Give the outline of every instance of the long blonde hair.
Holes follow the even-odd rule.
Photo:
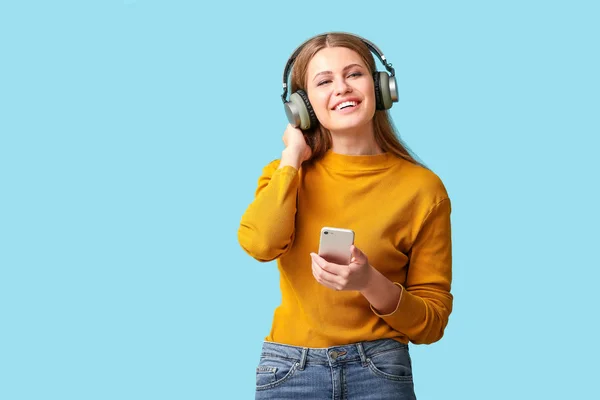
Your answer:
[[[295,59],[291,77],[291,91],[295,92],[299,89],[306,91],[306,79],[308,64],[317,52],[324,48],[331,47],[345,47],[358,53],[365,63],[371,75],[375,72],[376,66],[373,54],[360,38],[344,33],[327,33],[314,37],[305,44]],[[423,163],[417,161],[397,134],[387,110],[376,110],[373,120],[373,124],[375,140],[382,150],[391,153],[412,163],[425,167]],[[305,132],[305,137],[312,150],[312,156],[305,162],[310,163],[323,157],[332,146],[331,134],[328,129],[319,124]]]

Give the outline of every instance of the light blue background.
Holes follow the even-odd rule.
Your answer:
[[[454,278],[455,309],[443,340],[431,346],[412,346],[416,389],[419,399],[596,399],[598,346],[598,177],[600,8],[595,1],[508,1],[334,2],[317,1],[258,3],[129,0],[110,2],[3,2],[0,11],[0,399],[251,399],[254,393],[254,367],[280,297],[275,263],[260,264],[241,251],[236,236],[239,220],[252,197],[263,165],[280,155],[286,121],[280,98],[282,69],[291,51],[309,36],[336,29],[360,34],[378,44],[396,69],[401,98],[390,112],[405,142],[444,180],[453,202]]]

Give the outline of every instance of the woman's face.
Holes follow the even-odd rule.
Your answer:
[[[318,51],[308,64],[306,82],[307,93],[311,104],[320,123],[332,132],[346,130],[363,126],[371,122],[376,109],[373,78],[364,62],[358,53],[345,47],[330,47]]]

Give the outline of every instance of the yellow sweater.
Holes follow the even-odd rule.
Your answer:
[[[274,160],[264,168],[253,200],[242,217],[238,233],[239,244],[249,255],[262,262],[277,260],[280,276],[281,304],[276,308],[270,332],[264,340],[298,346],[325,347],[385,338],[391,338],[404,343],[433,343],[442,337],[452,309],[453,297],[450,292],[452,255],[451,244],[450,201],[442,181],[433,172],[387,153],[375,155],[356,156],[344,155],[329,151],[324,158],[309,166],[304,166],[298,170],[290,166],[278,169],[280,160]],[[358,291],[336,291],[320,285],[312,275],[310,252],[318,252],[320,230],[324,225],[355,230],[355,245],[367,255],[371,265],[393,282],[402,286],[403,290],[396,310],[389,315],[379,315]]]

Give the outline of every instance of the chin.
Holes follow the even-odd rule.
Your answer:
[[[340,131],[356,129],[367,125],[373,118],[367,118],[364,116],[360,116],[356,116],[340,118],[333,118],[329,120],[327,125],[323,124],[328,130],[333,131]]]

